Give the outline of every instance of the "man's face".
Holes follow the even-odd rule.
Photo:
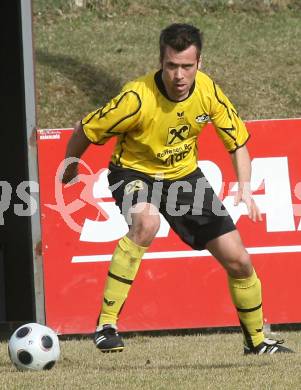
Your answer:
[[[169,46],[166,47],[163,59],[161,63],[162,69],[162,79],[168,95],[170,99],[178,101],[185,99],[189,95],[189,91],[195,79],[196,73],[199,67],[200,60],[197,56],[197,51],[196,46],[192,45],[179,53]]]

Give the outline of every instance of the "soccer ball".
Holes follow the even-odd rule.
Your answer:
[[[28,323],[18,328],[11,336],[8,345],[8,350],[9,356],[13,364],[20,370],[38,370],[51,369],[59,358],[60,354],[60,348],[58,336],[56,334],[53,330],[46,326],[41,325],[37,323]]]

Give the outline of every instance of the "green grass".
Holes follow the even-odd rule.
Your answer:
[[[153,0],[132,1],[120,0],[86,1],[86,7],[81,8],[75,7],[73,1],[51,0],[33,0],[36,61],[37,107],[38,127],[70,127],[85,114],[101,105],[117,93],[125,82],[158,67],[158,49],[157,44],[160,30],[171,22],[186,22],[196,24],[204,33],[203,69],[217,81],[236,106],[243,119],[255,119],[301,117],[301,25],[301,2],[285,0],[239,1],[225,1],[219,0],[165,1]]]
[[[6,343],[0,343],[0,389],[64,389],[149,390],[200,390],[205,389],[220,390],[257,390],[300,389],[301,380],[300,361],[300,332],[288,332],[275,335],[285,338],[289,346],[295,349],[297,353],[268,356],[242,356],[241,334],[188,335],[147,336],[140,335],[125,339],[126,345],[124,352],[115,354],[103,354],[96,349],[90,340],[77,340],[61,341],[61,359],[51,371],[33,372],[18,372],[11,364],[8,357]]]

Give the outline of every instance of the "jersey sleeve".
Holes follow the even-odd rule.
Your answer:
[[[213,82],[214,91],[214,95],[213,102],[211,109],[210,117],[215,128],[219,136],[223,142],[225,147],[230,153],[233,152],[246,143],[250,137],[245,125],[239,116],[237,112],[232,104],[219,87]]]
[[[113,136],[122,134],[135,129],[139,121],[141,106],[141,100],[137,92],[130,90],[123,91],[102,107],[90,113],[81,120],[84,132],[89,140],[93,143],[99,144],[103,144],[109,140]]]

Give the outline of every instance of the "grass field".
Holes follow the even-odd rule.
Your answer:
[[[196,24],[204,33],[203,69],[217,81],[235,104],[243,119],[255,119],[301,117],[301,21],[301,1],[277,0],[254,0],[250,1],[238,0],[213,0],[167,1],[151,0],[132,1],[120,0],[86,1],[90,6],[79,8],[72,5],[75,1],[45,0],[34,0],[34,29],[35,33],[38,117],[38,127],[69,127],[86,113],[101,105],[109,98],[116,94],[126,81],[158,67],[158,39],[160,30],[171,22],[187,22]]]
[[[282,118],[301,117],[301,0],[211,0],[171,1],[147,0],[136,1],[126,0],[86,0],[83,7],[75,7],[73,0],[33,0],[36,59],[36,79],[38,126],[42,128],[69,127],[86,113],[103,103],[117,92],[125,81],[158,67],[157,43],[160,29],[173,21],[195,23],[204,33],[203,69],[217,81],[235,104],[244,119]],[[0,343],[0,389],[122,389],[136,390],[145,389],[180,390],[199,389],[248,390],[301,389],[300,352],[300,332],[287,332],[274,335],[279,338],[285,338],[289,346],[298,353],[288,355],[244,357],[242,353],[242,337],[239,333],[153,336],[140,335],[125,338],[126,348],[122,354],[101,354],[88,339],[61,340],[61,361],[49,372],[18,372],[9,361],[6,342]]]
[[[185,335],[156,337],[139,335],[125,339],[126,345],[124,352],[115,354],[103,354],[96,349],[90,340],[77,340],[61,341],[61,359],[51,371],[33,372],[19,372],[9,363],[6,343],[0,343],[0,389],[7,389],[65,389],[148,390],[195,390],[209,389],[216,390],[220,389],[227,390],[286,390],[290,389],[297,390],[301,388],[300,353],[300,332],[288,332],[274,335],[281,338],[285,338],[289,346],[293,348],[298,353],[269,356],[243,356],[241,348],[241,335],[234,333],[229,334],[195,335]]]

